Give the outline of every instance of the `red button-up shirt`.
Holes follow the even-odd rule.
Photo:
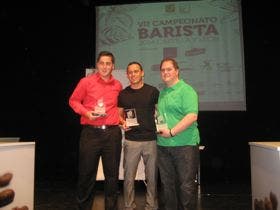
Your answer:
[[[81,116],[80,121],[81,125],[119,125],[119,115],[117,105],[117,100],[119,93],[122,89],[121,83],[112,76],[107,82],[103,80],[98,73],[91,75],[87,77],[82,78],[77,85],[71,96],[69,100],[69,104],[72,109]],[[84,116],[89,111],[93,110],[97,103],[98,99],[103,99],[104,105],[105,105],[106,115],[105,117],[100,117],[94,120],[90,120]]]

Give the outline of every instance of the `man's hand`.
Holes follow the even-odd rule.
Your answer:
[[[1,208],[8,205],[13,202],[15,195],[15,193],[13,189],[7,188],[1,191],[0,192],[0,208]],[[13,174],[9,172],[6,173],[1,175],[0,176],[0,188],[1,188],[5,187],[9,185],[13,177]],[[13,207],[12,210],[26,210],[30,209],[26,206],[21,206],[23,207]]]
[[[88,111],[85,116],[90,120],[97,120],[95,119],[99,118],[103,116],[101,115],[96,114],[94,111]]]
[[[120,125],[121,127],[125,132],[130,130],[132,129],[128,126],[127,125],[125,120],[124,119]]]
[[[9,204],[13,201],[15,196],[15,192],[11,189],[8,189],[8,188],[1,191],[0,192],[0,208]],[[0,176],[0,187],[4,187],[9,185],[11,180],[13,176],[12,173],[7,172],[7,173],[4,174]]]

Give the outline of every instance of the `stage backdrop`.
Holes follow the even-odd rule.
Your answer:
[[[120,74],[124,74],[127,64],[132,61],[138,61],[142,63],[145,71],[145,82],[153,85],[160,89],[164,87],[159,75],[159,65],[161,60],[166,57],[174,58],[178,61],[180,69],[180,75],[185,81],[193,86],[199,94],[200,110],[246,110],[243,50],[243,45],[240,1],[236,0],[203,0],[199,1],[188,1],[153,3],[129,4],[105,6],[96,6],[96,54],[102,50],[108,50],[113,52],[116,56],[116,67]],[[121,80],[127,80],[125,75]]]

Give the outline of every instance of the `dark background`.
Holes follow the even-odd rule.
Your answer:
[[[20,136],[22,141],[36,141],[36,180],[56,177],[76,179],[77,169],[78,141],[80,132],[79,117],[68,107],[68,99],[78,81],[84,74],[85,68],[94,65],[94,41],[95,37],[94,24],[94,5],[100,4],[117,3],[113,1],[66,0],[62,1],[47,1],[34,3],[23,1],[1,1],[0,19],[1,25],[1,42],[0,99],[0,136]],[[248,142],[253,141],[279,141],[280,134],[278,124],[279,107],[278,90],[279,58],[278,37],[276,38],[279,24],[277,7],[270,2],[247,2],[243,0],[242,5],[245,63],[247,111],[204,111],[199,113],[199,127],[201,134],[201,143],[207,147],[201,154],[201,174],[202,182],[214,182],[245,183],[250,184],[250,154]]]

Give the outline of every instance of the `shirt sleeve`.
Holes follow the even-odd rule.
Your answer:
[[[193,113],[197,114],[198,112],[198,96],[196,92],[192,89],[186,89],[188,90],[184,91],[185,93],[183,98],[182,96],[182,106],[185,111],[187,114],[192,113]]]
[[[154,95],[153,93],[154,104],[157,104],[158,102],[159,94],[159,90],[156,88],[154,88]]]
[[[85,114],[88,110],[84,107],[82,103],[86,94],[86,83],[85,79],[81,79],[77,85],[69,99],[69,104],[72,109],[78,114],[82,115],[86,115]]]

